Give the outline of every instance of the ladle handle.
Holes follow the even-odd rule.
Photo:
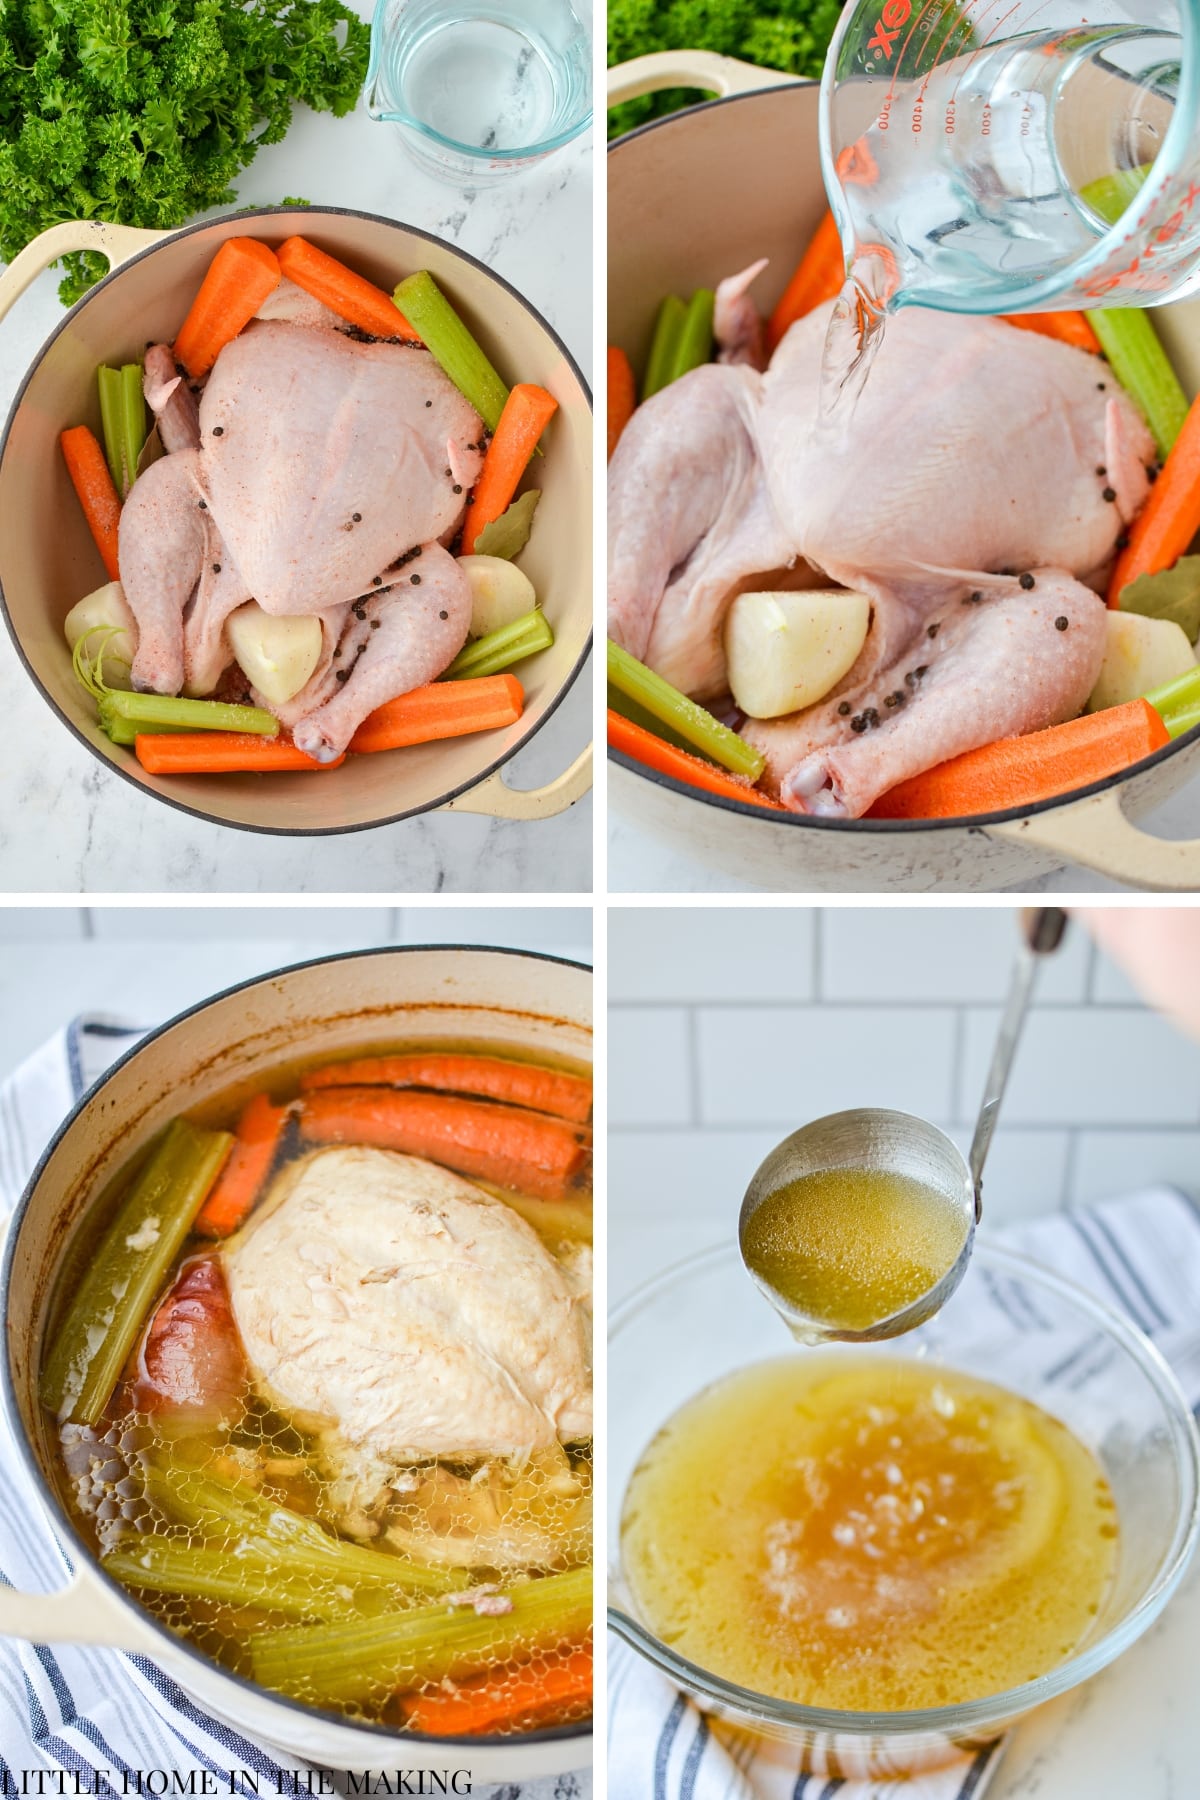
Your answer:
[[[1053,952],[1060,946],[1068,922],[1064,910],[1057,908],[1023,909],[1019,920],[1023,941],[1017,955],[969,1155],[969,1168],[974,1189],[976,1221],[982,1213],[982,1172],[1023,1025],[1040,958]]]

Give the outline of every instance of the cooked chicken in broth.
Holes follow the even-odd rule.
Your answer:
[[[470,1048],[404,1049],[291,1075],[242,1104],[233,1133],[177,1119],[120,1182],[101,1237],[70,1261],[45,1355],[41,1394],[58,1430],[64,1499],[105,1566],[166,1624],[236,1671],[312,1705],[436,1735],[507,1734],[585,1720],[591,1709],[590,1085],[582,1073]]]

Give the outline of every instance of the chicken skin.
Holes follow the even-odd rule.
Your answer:
[[[470,1458],[530,1452],[591,1435],[592,1415],[587,1310],[578,1282],[559,1265],[530,1226],[512,1208],[438,1165],[388,1150],[334,1146],[291,1163],[243,1231],[223,1247],[222,1258],[234,1316],[254,1383],[260,1393],[303,1428],[321,1431],[328,1460],[364,1504],[401,1465],[440,1456]]]
[[[742,734],[767,756],[766,787],[796,811],[857,818],[893,785],[954,755],[1005,736],[1035,731],[1078,714],[1095,682],[1104,646],[1104,606],[1097,594],[1121,533],[1145,499],[1155,448],[1141,417],[1101,361],[1066,345],[995,321],[904,308],[891,318],[876,363],[848,420],[819,421],[818,379],[831,302],[791,327],[763,375],[750,366],[705,366],[671,385],[636,413],[614,453],[610,477],[610,633],[692,697],[720,706],[728,692],[721,632],[730,600],[739,590],[822,581],[866,593],[872,602],[871,630],[855,667],[822,702],[784,719],[745,722]]]
[[[356,629],[363,622],[348,609],[370,605],[379,639],[368,656],[347,643],[340,668],[340,705],[304,734],[322,761],[340,755],[358,720],[374,707],[440,674],[465,641],[469,619],[466,581],[438,566],[434,594],[421,592],[425,577],[415,566],[400,582],[389,578],[402,558],[423,551],[432,569],[459,525],[482,462],[483,422],[426,350],[394,342],[360,342],[317,321],[256,320],[222,350],[198,398],[173,374],[169,349],[157,345],[146,356],[146,390],[167,455],[149,465],[134,484],[122,510],[119,531],[120,578],[139,631],[132,672],[135,688],[166,694],[211,692],[232,659],[224,628],[230,614],[251,599],[271,615],[312,615]],[[327,707],[328,696],[314,689],[313,706]]]

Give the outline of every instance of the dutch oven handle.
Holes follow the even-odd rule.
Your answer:
[[[670,88],[695,89],[721,97],[799,83],[800,78],[778,70],[764,68],[706,51],[685,49],[648,54],[609,69],[607,80],[607,104],[610,108],[622,102]]]
[[[1153,891],[1186,892],[1200,890],[1200,839],[1168,841],[1143,832],[1126,816],[1118,789],[1112,788],[1049,814],[985,828],[990,837],[1039,848],[1130,886]]]
[[[562,775],[544,786],[530,790],[520,790],[508,787],[499,771],[448,803],[442,810],[478,813],[508,820],[529,820],[550,817],[567,810],[590,790],[592,783],[592,748],[590,744]]]
[[[92,251],[106,257],[111,272],[143,248],[147,248],[171,234],[154,230],[146,230],[93,220],[63,222],[41,233],[22,249],[0,276],[0,319],[4,318],[15,302],[41,273],[66,253],[78,251]]]
[[[162,1655],[162,1638],[139,1618],[131,1603],[122,1603],[87,1567],[76,1571],[66,1587],[51,1593],[28,1594],[0,1585],[0,1635],[38,1644],[64,1643],[110,1647],[136,1653]]]

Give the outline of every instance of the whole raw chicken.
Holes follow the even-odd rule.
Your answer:
[[[849,675],[819,704],[780,720],[744,722],[741,733],[767,756],[766,786],[796,811],[857,818],[893,785],[965,750],[1062,721],[1081,711],[1098,673],[1104,645],[1104,605],[1098,594],[1118,538],[1145,499],[1156,451],[1143,421],[1101,359],[996,320],[903,309],[891,317],[869,378],[848,419],[818,420],[818,372],[833,302],[792,326],[765,373],[738,361],[698,368],[639,408],[618,444],[610,469],[609,631],[616,640],[694,698],[720,706],[728,692],[721,630],[731,598],[750,588],[837,584],[869,595],[873,619],[863,651]]]
[[[465,641],[471,615],[467,580],[444,546],[457,530],[482,460],[483,422],[425,349],[408,343],[356,341],[310,310],[253,322],[221,351],[199,397],[178,374],[168,346],[147,351],[145,387],[166,453],[135,481],[120,515],[119,574],[139,631],[131,678],[138,689],[166,694],[211,692],[233,659],[224,628],[231,613],[253,598],[270,615],[317,615],[323,624],[321,657],[306,686],[278,711],[301,749],[325,762],[339,755],[363,718],[380,704],[440,675]]]

